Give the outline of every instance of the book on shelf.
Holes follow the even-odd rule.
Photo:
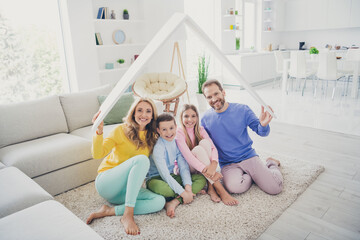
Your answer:
[[[98,11],[97,19],[103,19],[104,13],[104,7],[100,7]]]
[[[100,33],[95,33],[96,45],[103,45],[103,43]]]
[[[104,10],[104,15],[103,19],[109,19],[108,11],[109,13],[108,8],[109,7],[105,7]]]

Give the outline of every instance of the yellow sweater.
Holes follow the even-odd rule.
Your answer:
[[[137,149],[136,145],[131,142],[127,137],[124,132],[124,124],[121,124],[112,131],[107,138],[103,139],[103,135],[97,135],[93,136],[92,152],[92,156],[96,159],[100,159],[108,155],[101,163],[98,169],[98,173],[100,173],[110,169],[137,155],[144,155],[149,156],[150,152],[148,147],[142,148]],[[139,131],[140,139],[144,141],[146,136],[146,131]],[[109,154],[110,150],[112,152]]]

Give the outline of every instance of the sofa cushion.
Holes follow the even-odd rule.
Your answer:
[[[2,163],[0,161],[0,169],[7,167]]]
[[[17,239],[38,240],[57,239],[61,240],[72,239],[78,239],[97,240],[104,239],[83,222],[65,207],[58,202],[52,200],[46,201],[8,216],[0,219],[0,235],[2,239],[13,240]]]
[[[77,163],[87,160],[92,158],[91,153],[91,142],[83,138],[76,136],[62,133],[38,139],[17,144],[5,147],[0,150],[0,160],[7,166],[13,166],[18,168],[31,178]]]
[[[12,104],[8,104],[0,105],[1,118],[0,119],[0,148],[9,145],[53,134],[68,132],[66,121],[58,96],[51,96],[36,100]]]
[[[104,124],[107,125],[112,124],[123,123],[123,119],[127,114],[130,108],[134,101],[134,98],[133,93],[124,93],[115,104],[108,114],[106,116],[104,119]],[[104,102],[107,96],[98,96],[98,98],[100,105]]]
[[[43,189],[35,182],[18,169],[14,167],[9,167],[0,170],[0,197],[0,214],[0,218],[4,217],[13,213],[24,209],[44,201],[53,199],[53,197]]]
[[[99,109],[100,105],[98,101],[97,96],[102,95],[107,95],[111,90],[110,85],[106,85],[99,88],[94,89],[77,93],[68,94],[62,95],[60,97],[61,104],[63,108],[65,114],[68,127],[70,132],[82,127],[92,125],[92,119],[94,115]]]
[[[93,137],[92,131],[91,130],[92,126],[86,126],[88,127],[81,128],[76,130],[70,133],[73,135],[74,135],[90,140],[88,141],[92,141]],[[118,126],[121,124],[114,124],[112,125],[105,125],[103,129],[103,134],[104,138],[108,136],[110,132]]]

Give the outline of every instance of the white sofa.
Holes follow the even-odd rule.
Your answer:
[[[0,238],[9,239],[102,239],[100,236],[62,205],[54,200],[53,196],[94,180],[97,174],[97,169],[101,161],[93,159],[91,155],[91,147],[92,135],[90,130],[92,125],[91,120],[100,107],[98,96],[107,95],[111,89],[108,85],[95,89],[78,93],[47,97],[38,100],[14,104],[0,105],[1,116],[0,123]],[[106,135],[115,125],[108,125],[103,128]]]

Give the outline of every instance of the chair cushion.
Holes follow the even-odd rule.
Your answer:
[[[109,112],[104,119],[104,124],[107,125],[112,124],[123,123],[123,119],[127,114],[130,108],[134,101],[134,98],[133,93],[124,93]],[[98,96],[98,98],[100,105],[104,102],[107,96]]]
[[[44,201],[53,199],[53,197],[43,189],[35,182],[18,169],[14,167],[9,167],[0,170],[0,195],[2,196],[0,199],[0,218],[4,217],[13,213],[24,209]]]
[[[31,101],[12,104],[8,104],[0,105],[1,118],[0,119],[0,148],[9,145],[25,141],[58,133],[64,133],[68,132],[66,121],[58,96],[51,96],[40,99]]]
[[[5,147],[0,150],[0,161],[7,166],[13,166],[18,168],[31,178],[80,162],[87,160],[92,158],[91,151],[91,141],[85,139],[74,135],[62,133],[38,139],[17,144]]]
[[[142,97],[146,97],[157,100],[168,100],[176,98],[180,95],[185,91],[187,87],[186,83],[183,79],[178,76],[174,74],[165,72],[166,73],[147,73],[141,76],[135,81],[133,89],[136,94]]]
[[[76,93],[61,95],[60,98],[61,104],[64,110],[65,115],[68,127],[70,132],[74,131],[74,130],[82,127],[91,125],[93,116],[99,109],[100,105],[98,101],[97,96],[102,95],[107,95],[111,89],[110,85],[106,85],[99,88],[93,89],[86,91]]]
[[[50,239],[57,240],[76,239],[97,240],[104,239],[83,222],[69,210],[57,201],[49,200],[36,205],[0,219],[0,235],[2,239],[13,240],[23,239],[32,240],[45,240]]]

